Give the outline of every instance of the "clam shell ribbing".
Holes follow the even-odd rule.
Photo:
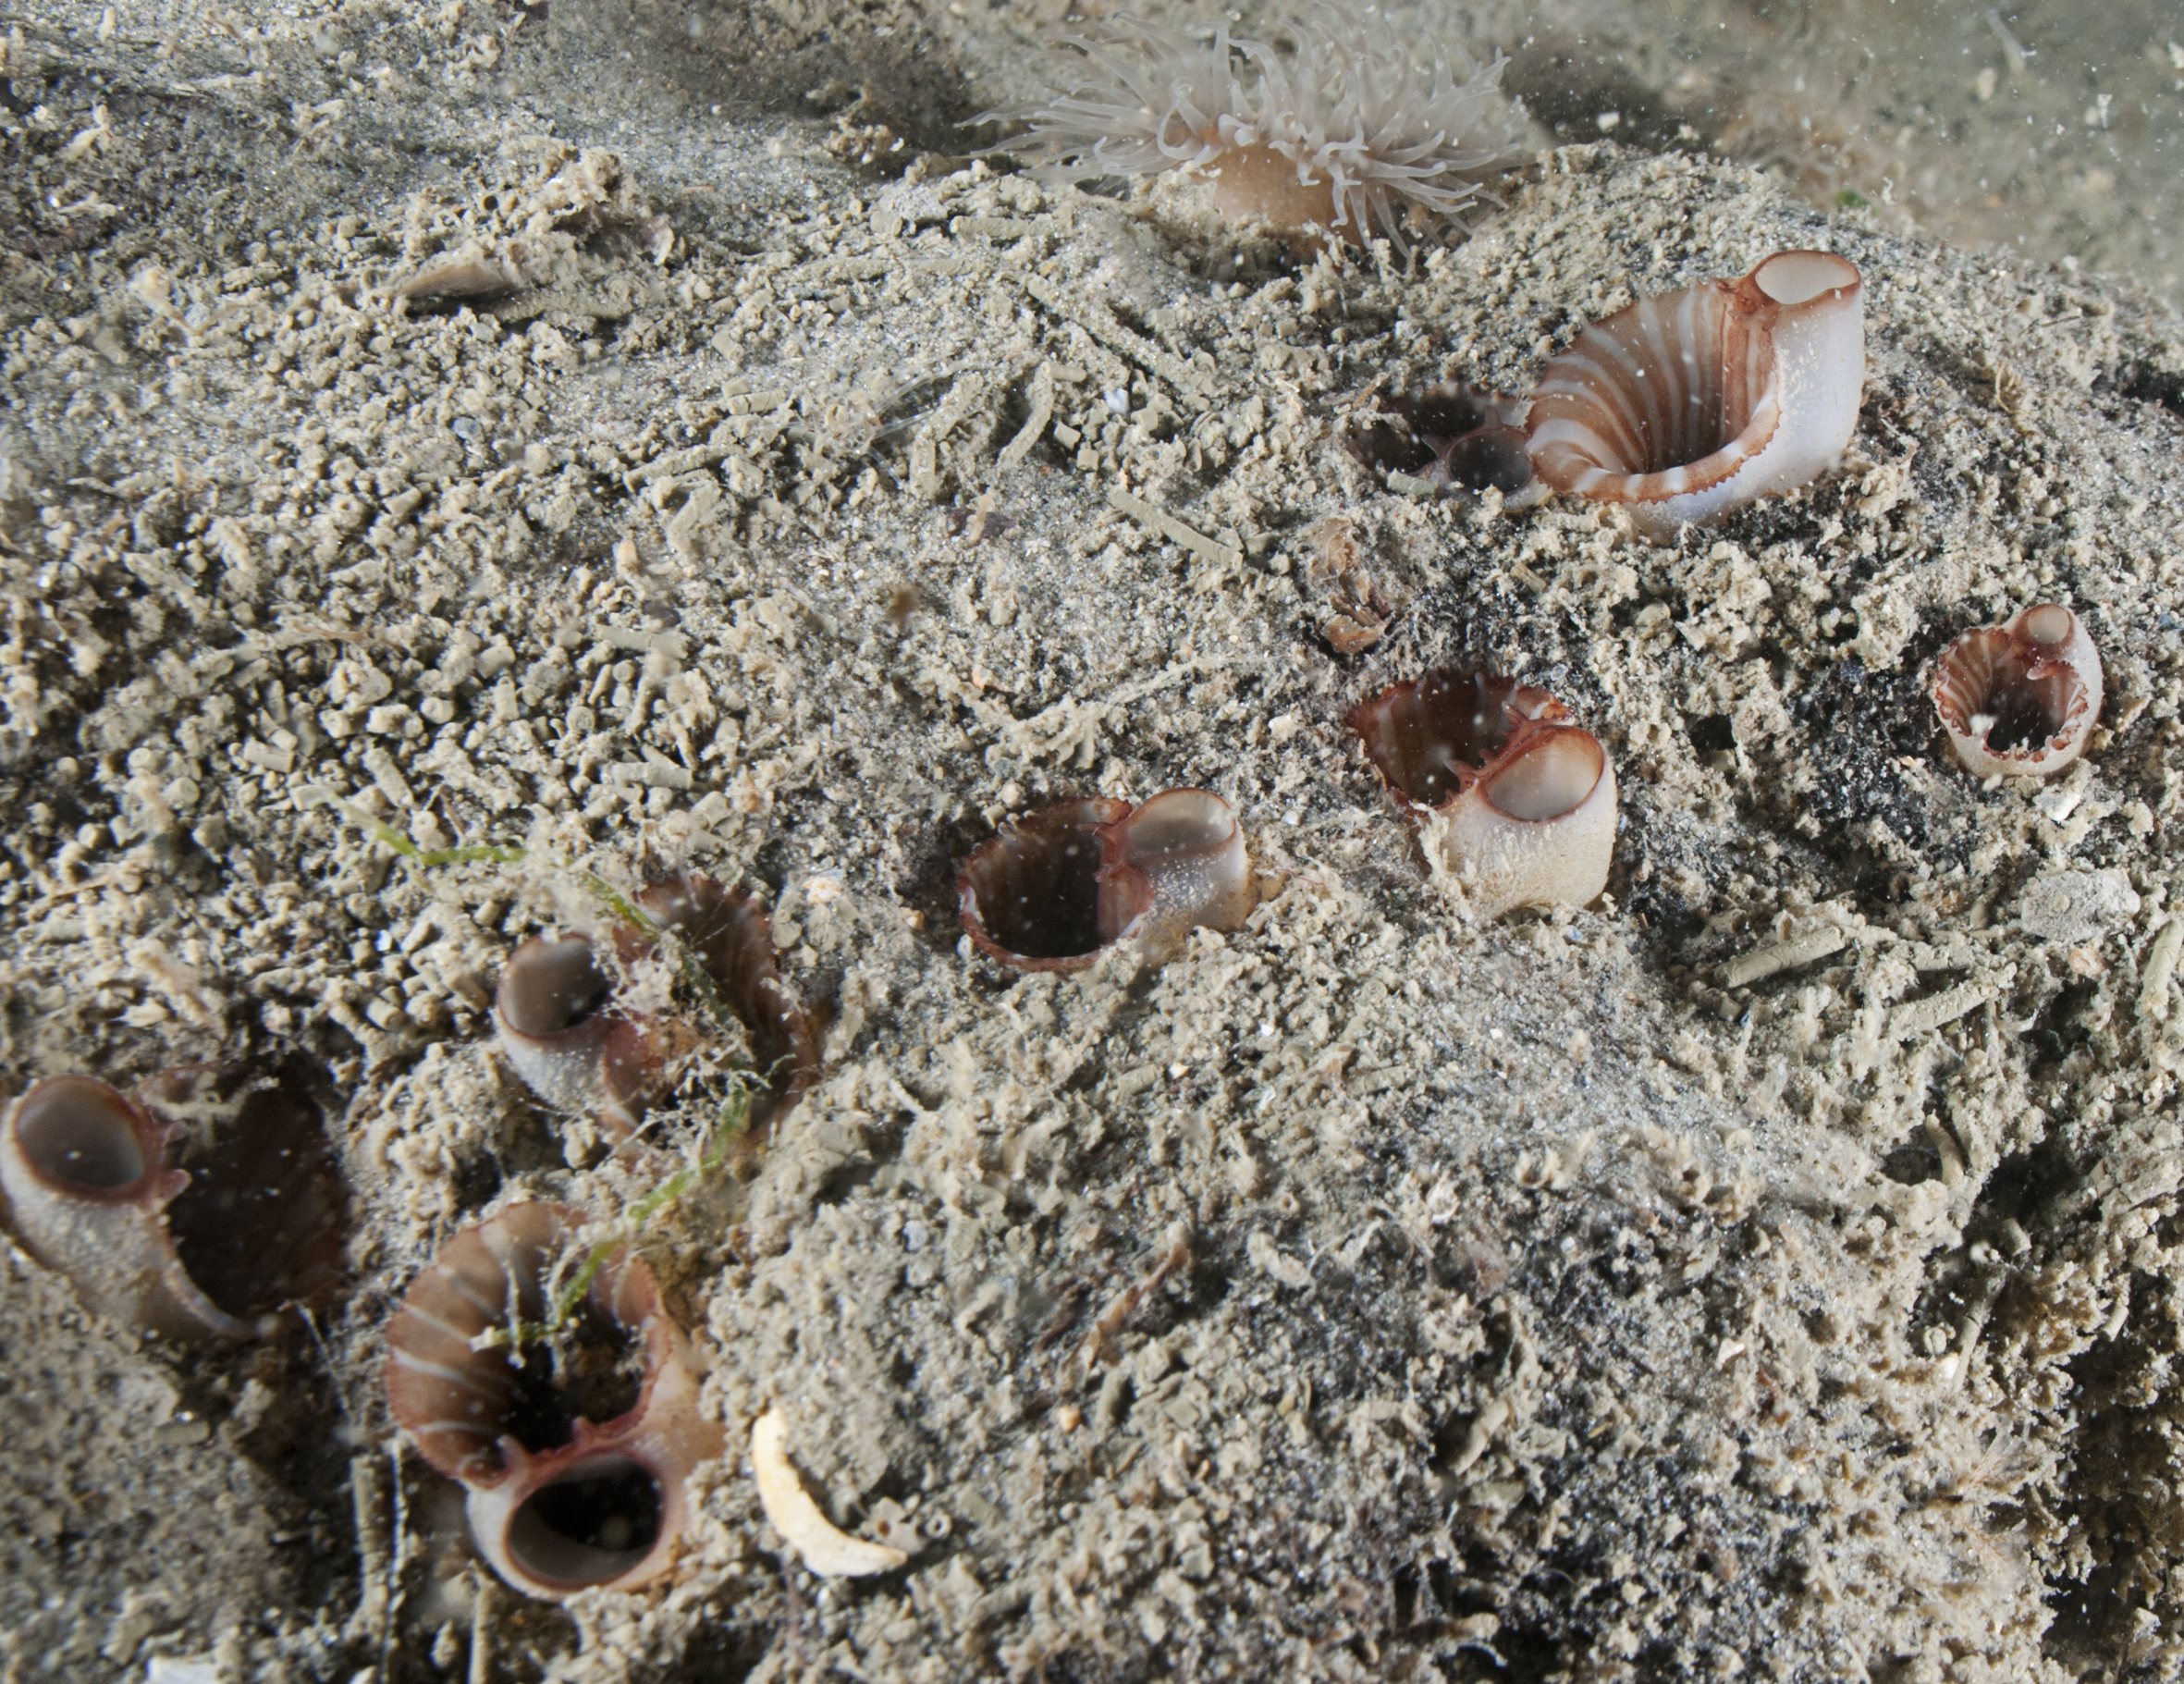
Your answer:
[[[1642,528],[1659,536],[1765,496],[1796,488],[1834,465],[1855,430],[1864,367],[1862,283],[1855,265],[1828,252],[1788,252],[1773,254],[1738,281],[1720,280],[1643,301],[1587,327],[1571,347],[1546,363],[1528,419],[1528,451],[1539,480],[1557,491],[1625,505]]]

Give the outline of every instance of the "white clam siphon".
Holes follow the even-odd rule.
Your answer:
[[[1746,276],[1647,299],[1586,327],[1572,346],[1547,362],[1527,417],[1527,449],[1537,478],[1556,491],[1624,506],[1644,532],[1661,537],[1763,497],[1798,488],[1835,465],[1856,428],[1865,366],[1862,280],[1856,266],[1832,252],[1792,251],[1773,253]]]
[[[1937,662],[1933,688],[1936,709],[1958,760],[1976,776],[2049,776],[2079,760],[2101,712],[2104,677],[2098,654],[2081,619],[2061,604],[2046,603],[2026,608],[2003,626],[1974,629],[1953,643]]]
[[[1604,890],[1612,859],[1617,811],[1616,779],[1604,749],[1593,735],[1571,723],[1568,709],[1545,692],[1505,678],[1442,670],[1394,686],[1356,707],[1348,717],[1394,805],[1418,820],[1421,844],[1464,886],[1470,903],[1485,918],[1527,906],[1589,903]]]

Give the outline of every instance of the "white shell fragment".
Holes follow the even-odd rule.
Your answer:
[[[2027,884],[2020,902],[2019,923],[2028,934],[2072,945],[2087,941],[2135,916],[2141,905],[2140,897],[2121,872],[2111,870],[2092,872],[2069,870],[2048,873]]]
[[[904,1551],[846,1534],[831,1524],[804,1489],[787,1455],[785,1424],[778,1409],[768,1409],[754,1422],[751,1444],[752,1460],[761,1505],[768,1519],[811,1571],[824,1577],[863,1577],[890,1571],[903,1566],[910,1559]]]

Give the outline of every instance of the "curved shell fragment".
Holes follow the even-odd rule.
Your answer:
[[[761,1505],[769,1521],[812,1571],[824,1577],[862,1577],[890,1571],[904,1565],[909,1558],[903,1551],[846,1534],[832,1525],[811,1498],[788,1457],[785,1423],[778,1409],[768,1409],[753,1423],[751,1455]]]

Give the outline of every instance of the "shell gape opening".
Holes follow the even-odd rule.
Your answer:
[[[526,1036],[546,1037],[560,1033],[587,1020],[598,1011],[612,992],[612,981],[599,965],[589,939],[572,935],[526,948],[520,965],[512,962],[505,975],[500,1008],[513,1029]]]
[[[1576,809],[1590,794],[1601,777],[1605,756],[1596,740],[1578,730],[1558,730],[1533,741],[1484,784],[1485,797],[1503,813],[1521,820],[1548,822]]]
[[[2066,620],[2060,635],[2038,641],[2033,634],[2053,626],[2025,625],[2025,636],[2013,636],[2004,629],[1969,633],[1945,658],[1937,697],[1945,726],[1981,744],[1993,756],[2017,756],[2037,751],[2063,731],[2084,694],[2085,686],[2070,668],[2045,657],[2045,646],[2067,639],[2072,628],[2067,610],[2055,610]]]
[[[124,1188],[142,1176],[150,1166],[129,1113],[105,1086],[87,1078],[60,1078],[49,1081],[27,1100],[15,1125],[23,1155],[39,1174],[57,1184],[103,1192]]]
[[[2037,675],[2029,672],[2021,659],[1998,664],[1989,693],[1977,712],[1992,720],[1983,737],[1989,750],[2005,755],[2045,744],[2061,731],[2082,687],[2069,670],[2052,668]]]
[[[1018,851],[980,875],[977,890],[978,907],[989,932],[1002,946],[1033,958],[1070,958],[1090,953],[1099,946],[1098,873],[1101,852],[1098,840],[1087,831]]]
[[[1069,800],[1031,814],[980,848],[959,866],[957,879],[962,923],[972,943],[992,958],[1023,969],[1081,969],[1121,940],[1138,940],[1156,952],[1196,926],[1233,928],[1251,905],[1245,842],[1232,807],[1209,790],[1176,789],[1159,793],[1137,807],[1113,796]]]
[[[1088,963],[1145,911],[1145,881],[1141,874],[1101,874],[1108,856],[1100,829],[1129,815],[1127,802],[1098,797],[1063,802],[1025,817],[973,854],[959,868],[958,888],[964,928],[977,944],[1004,962],[1038,968],[1074,968]]]
[[[614,1457],[583,1466],[533,1493],[511,1516],[505,1547],[514,1563],[541,1582],[571,1588],[608,1583],[639,1565],[659,1542],[667,1507],[660,1483],[648,1469],[625,1457]]]
[[[1639,301],[1588,326],[1543,368],[1526,421],[1528,452],[1540,483],[1554,491],[1626,506],[1640,528],[1658,539],[1762,497],[1787,493],[1834,467],[1856,428],[1865,365],[1862,285],[1856,266],[1831,252],[1775,252],[1738,280],[1718,279]]]

